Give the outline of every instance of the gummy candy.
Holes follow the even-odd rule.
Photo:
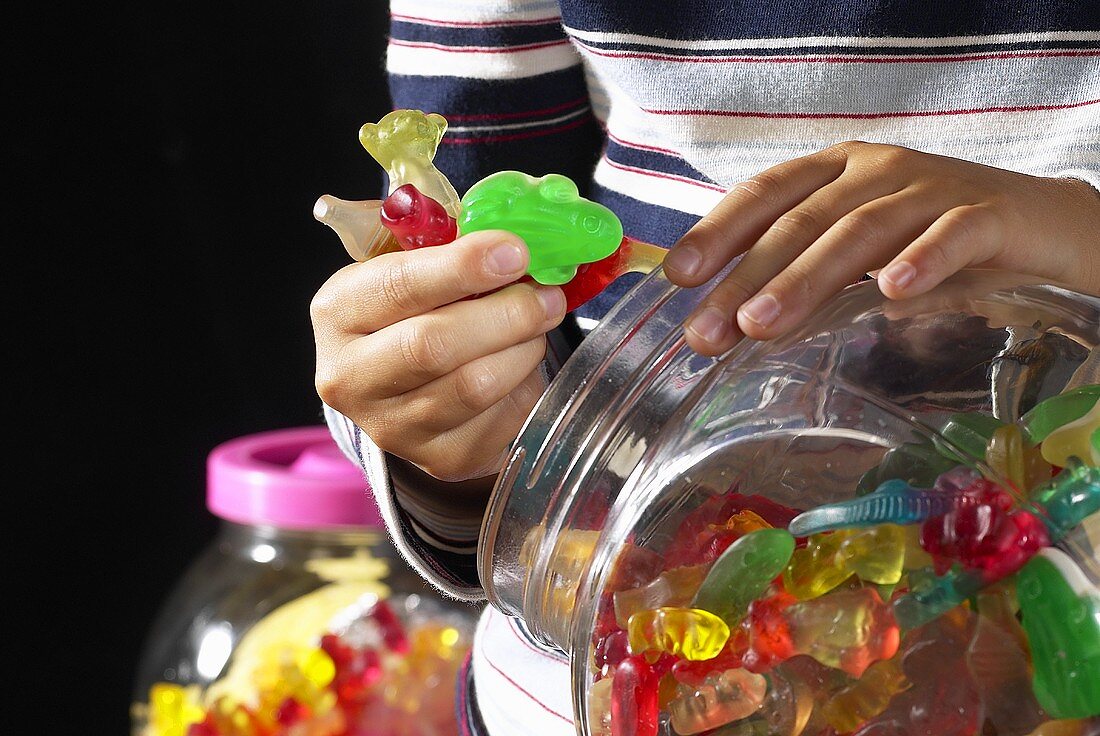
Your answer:
[[[797,602],[797,598],[784,591],[754,601],[750,604],[748,613],[741,625],[741,632],[747,640],[746,650],[742,656],[743,667],[758,673],[766,672],[776,665],[792,657],[797,653],[785,612],[790,607]]]
[[[706,660],[717,656],[722,650],[730,636],[729,626],[720,618],[704,610],[686,608],[664,607],[649,611],[642,611],[631,616],[628,624],[629,646],[632,654],[644,654],[665,653],[691,660]]]
[[[968,488],[979,475],[968,468],[957,468],[938,476],[932,489],[913,488],[905,480],[887,480],[871,493],[850,500],[824,505],[799,515],[791,522],[789,529],[795,536],[805,536],[835,529],[869,526],[886,523],[897,524],[911,524],[946,513],[960,503],[964,503]]]
[[[785,568],[795,547],[795,541],[791,534],[781,529],[766,528],[753,531],[733,542],[714,563],[695,593],[693,607],[709,611],[718,616],[731,626],[737,626],[749,608],[750,603],[764,593],[769,585]]]
[[[907,631],[924,625],[958,606],[979,592],[986,584],[980,575],[974,572],[955,567],[943,574],[937,576],[932,568],[909,572],[909,591],[893,600],[892,605],[895,617],[902,629]]]
[[[1033,444],[1042,443],[1052,431],[1081,418],[1095,406],[1100,398],[1100,384],[1091,384],[1066,391],[1041,402],[1025,414],[1019,421],[1026,439]]]
[[[784,612],[794,648],[798,653],[807,654],[823,664],[840,669],[855,677],[861,676],[868,666],[876,661],[893,657],[899,646],[899,630],[888,605],[884,604],[877,591],[871,588],[835,592],[830,595],[794,604]]]
[[[401,247],[392,234],[382,223],[380,217],[382,202],[377,200],[351,202],[339,199],[330,195],[322,195],[315,204],[313,211],[315,219],[327,225],[336,232],[349,255],[356,261],[364,262],[380,254],[399,251]]]
[[[1013,499],[1005,491],[983,479],[978,479],[967,490],[976,494],[975,502],[962,504],[942,516],[933,517],[925,521],[921,529],[921,545],[934,559],[937,573],[942,574],[957,562],[967,569],[979,571],[982,578],[988,583],[1002,578],[1016,571],[1042,547],[1049,546],[1050,540],[1046,526],[1030,512],[1021,509],[1013,510]]]
[[[1067,465],[1069,458],[1074,457],[1091,465],[1100,465],[1100,453],[1095,446],[1092,439],[1095,433],[1100,431],[1100,400],[1085,415],[1050,432],[1041,443],[1042,457],[1052,464],[1061,467]]]
[[[396,238],[403,248],[408,249],[440,245],[451,242],[457,237],[457,223],[439,203],[422,194],[410,183],[398,188],[383,201],[380,216],[381,222]]]
[[[202,722],[204,718],[204,712],[199,699],[199,689],[196,685],[187,687],[169,683],[158,683],[152,686],[149,696],[148,723],[154,734],[158,736],[186,736],[189,726]]]
[[[580,264],[574,277],[567,283],[562,286],[566,299],[566,310],[572,311],[596,296],[617,278],[627,273],[648,273],[661,264],[667,251],[657,246],[632,239],[625,236],[617,249],[606,257],[594,262]]]
[[[1100,715],[1100,593],[1066,554],[1054,548],[1043,549],[1017,575],[1017,589],[1023,625],[1031,647],[1034,692],[1041,706],[1054,718],[1081,718]]]
[[[462,235],[481,230],[501,229],[513,232],[524,240],[530,252],[529,275],[541,284],[558,285],[569,282],[576,274],[579,264],[596,262],[611,255],[619,246],[623,237],[622,225],[613,212],[604,206],[580,197],[576,183],[556,173],[537,178],[516,171],[503,171],[486,177],[471,187],[462,200],[462,214],[457,224]]]
[[[965,464],[984,457],[986,448],[995,431],[1005,423],[989,415],[976,412],[966,412],[951,415],[937,436],[932,440],[938,450],[947,457],[961,463]]]
[[[396,110],[387,114],[377,123],[365,123],[359,131],[359,141],[388,174],[391,194],[404,184],[413,184],[419,192],[439,203],[453,217],[457,218],[460,212],[459,197],[447,178],[435,167],[432,161],[447,126],[446,120],[439,114],[426,114],[418,110]]]
[[[1005,596],[984,592],[978,596],[979,613],[975,633],[966,651],[966,662],[986,709],[986,719],[995,727],[998,734],[1024,734],[1036,727],[1042,721],[1044,714],[1034,696],[1030,685],[1029,660],[1026,644],[1016,635],[1019,625],[1011,610],[1005,610]]]
[[[671,716],[671,724],[676,733],[684,736],[708,730],[749,716],[758,710],[767,692],[767,682],[763,676],[740,669],[731,669],[714,673],[696,688],[681,687],[679,696],[670,703],[668,708]]]
[[[588,726],[591,736],[611,736],[611,705],[613,678],[604,678],[592,684],[589,690],[587,704],[587,712]]]
[[[612,736],[656,736],[659,722],[659,677],[652,667],[642,656],[631,656],[620,663],[614,674],[611,689],[610,720]]]
[[[1058,541],[1092,514],[1100,511],[1100,468],[1087,466],[1072,457],[1061,472],[1047,483],[1033,490],[1030,498],[1045,511],[1044,519],[1048,524],[1052,541]]]
[[[1048,480],[1051,475],[1051,467],[1037,448],[1025,446],[1022,433],[1017,425],[1006,425],[997,429],[990,439],[986,449],[985,457],[987,465],[1002,478],[1010,482],[1017,490],[1025,491]]]
[[[902,670],[900,656],[895,657],[872,664],[857,681],[839,691],[824,704],[823,715],[831,726],[839,733],[846,733],[854,730],[866,721],[884,711],[892,698],[909,687],[910,683]]]
[[[789,564],[783,572],[784,589],[801,599],[816,598],[833,589],[855,574],[867,581],[882,584],[894,584],[900,579],[905,555],[905,534],[901,527],[893,524],[884,524],[865,529],[836,531],[810,537],[805,547],[794,551]]]
[[[1100,717],[1085,719],[1068,719],[1048,721],[1042,724],[1027,736],[1100,736]]]
[[[917,488],[931,488],[938,477],[956,466],[956,462],[938,452],[930,441],[918,443],[905,443],[886,452],[878,465],[864,473],[857,485],[856,495],[862,496],[874,491],[887,481],[900,481]],[[811,531],[824,531],[824,528],[816,528]],[[895,523],[902,523],[901,520],[891,520]]]
[[[708,573],[704,565],[672,568],[660,574],[653,580],[640,587],[614,592],[614,605],[616,618],[619,625],[625,628],[631,616],[639,612],[664,607],[684,607],[691,603],[694,594]],[[704,606],[694,606],[709,610]]]
[[[863,724],[854,732],[855,736],[879,736],[883,734],[911,734],[915,736],[973,736],[979,732],[984,718],[984,711],[980,696],[960,654],[970,639],[974,627],[972,616],[957,608],[958,615],[943,616],[910,635],[901,651],[902,670],[912,686],[894,696],[885,710]]]

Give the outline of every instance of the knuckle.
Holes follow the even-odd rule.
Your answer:
[[[418,304],[412,285],[413,281],[408,267],[404,261],[399,259],[395,259],[390,261],[387,267],[381,269],[378,278],[378,289],[387,307],[396,309],[403,313],[415,313],[419,311]]]
[[[803,205],[782,215],[773,225],[773,229],[779,233],[794,238],[802,240],[817,236],[827,228],[828,222],[828,214],[818,207]]]
[[[469,412],[479,414],[487,409],[496,401],[497,383],[497,377],[486,367],[475,365],[469,365],[457,373],[454,389],[455,399],[459,405]]]
[[[411,325],[402,332],[398,343],[401,358],[405,367],[417,374],[431,376],[445,371],[447,364],[447,347],[444,340],[435,330],[415,325]]]
[[[715,295],[719,298],[707,300],[707,306],[716,308],[724,312],[729,312],[726,303],[731,299],[739,305],[757,292],[760,286],[734,271],[720,284],[714,289]]]
[[[995,220],[995,215],[987,208],[975,205],[970,205],[949,210],[944,216],[945,224],[951,239],[971,243],[978,242],[982,234],[991,228]]]
[[[778,200],[782,186],[777,176],[769,171],[765,171],[737,184],[730,194],[742,199],[754,200],[766,205],[773,204]]]
[[[863,245],[873,241],[881,236],[884,230],[883,223],[878,215],[865,211],[856,210],[843,217],[836,223],[836,227],[855,245]]]
[[[825,150],[833,151],[846,156],[852,156],[861,154],[874,145],[858,139],[850,139],[834,144]]]

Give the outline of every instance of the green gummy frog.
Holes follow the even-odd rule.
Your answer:
[[[1083,718],[1100,714],[1100,595],[1073,561],[1064,553],[1054,548],[1045,548],[1018,572],[1017,589],[1023,624],[1031,647],[1034,692],[1040,704],[1054,719]]]
[[[504,171],[490,175],[471,187],[462,200],[462,214],[458,221],[459,234],[496,229],[509,231],[521,237],[527,245],[530,253],[529,275],[540,284],[559,285],[567,283],[575,276],[579,265],[600,260],[614,253],[623,239],[623,228],[617,216],[607,207],[580,197],[576,184],[564,175],[552,174],[537,178],[515,171]]]

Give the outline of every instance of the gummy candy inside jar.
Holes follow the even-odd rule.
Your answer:
[[[473,610],[439,600],[396,554],[368,498],[360,469],[345,459],[323,426],[254,434],[219,445],[209,456],[207,505],[222,521],[221,532],[180,581],[149,636],[136,678],[132,733],[137,736],[439,736],[459,734],[453,704],[456,679],[471,642]]]
[[[589,337],[535,409],[493,494],[481,550],[481,575],[494,606],[526,618],[537,636],[571,653],[578,733],[615,736],[883,734],[1100,734],[1100,300],[1009,274],[965,271],[918,300],[890,303],[871,282],[846,289],[797,333],[769,343],[745,342],[716,361],[695,356],[681,341],[679,323],[703,294],[674,289],[658,271],[639,284]]]

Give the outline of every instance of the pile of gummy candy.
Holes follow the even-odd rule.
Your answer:
[[[552,174],[537,178],[515,171],[496,172],[473,185],[461,199],[445,175],[432,162],[447,127],[444,117],[415,110],[394,110],[376,123],[365,124],[359,132],[360,142],[389,175],[389,194],[385,200],[346,201],[326,194],[314,206],[314,217],[335,230],[351,257],[361,262],[383,253],[449,244],[460,235],[491,229],[507,230],[522,237],[531,255],[526,280],[562,287],[570,311],[594,297],[615,279],[628,272],[648,273],[663,261],[665,249],[624,236],[621,222],[609,208],[581,197],[577,185],[564,175]]]
[[[304,650],[280,645],[269,646],[250,667],[249,681],[254,689],[245,703],[224,694],[211,698],[214,686],[204,693],[199,687],[160,682],[152,687],[140,736],[458,736],[453,702],[456,677],[470,646],[470,634],[466,627],[446,618],[428,617],[404,623],[387,601],[379,600],[349,623],[320,636],[315,646]]]
[[[1100,385],[1088,385],[1045,400],[1012,425],[978,413],[953,415],[934,442],[905,444],[890,451],[860,480],[857,497],[801,513],[760,497],[730,493],[709,498],[687,516],[662,555],[628,544],[620,553],[604,593],[593,639],[588,717],[593,736],[653,736],[658,733],[746,736],[817,734],[968,736],[975,734],[1077,736],[1100,734],[1100,592],[1058,543],[1100,509]],[[988,477],[960,463],[963,455],[984,459]]]

